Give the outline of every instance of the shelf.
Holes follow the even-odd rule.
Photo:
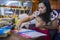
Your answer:
[[[15,8],[11,7],[2,7],[4,8],[8,8],[15,9],[24,10],[28,10],[30,9],[26,8],[25,9],[21,7],[22,8],[18,7],[17,8],[13,7]]]

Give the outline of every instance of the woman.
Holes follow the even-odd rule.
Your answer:
[[[50,36],[51,36],[51,40],[53,40],[53,38],[55,34],[57,26],[57,24],[58,18],[57,20],[58,13],[54,10],[52,11],[54,12],[52,12],[49,2],[44,1],[40,1],[38,4],[38,10],[34,12],[34,14],[23,19],[20,19],[16,25],[17,28],[19,28],[19,27],[22,23],[33,19],[39,15],[41,15],[45,18],[46,22],[46,26],[49,30]],[[53,35],[52,33],[53,31]]]

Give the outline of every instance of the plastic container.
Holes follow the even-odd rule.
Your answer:
[[[2,35],[4,30],[2,29],[0,29],[0,35]]]

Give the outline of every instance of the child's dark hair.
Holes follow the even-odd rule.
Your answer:
[[[37,16],[43,20],[41,21],[43,21],[47,24],[48,23],[45,17],[41,15],[39,15]]]
[[[52,12],[51,7],[49,1],[50,0],[40,0],[38,4],[40,3],[44,3],[44,5],[45,5],[47,9],[46,8],[46,13],[40,15],[41,17],[42,15],[47,24],[50,20],[51,22],[50,17],[50,13]]]

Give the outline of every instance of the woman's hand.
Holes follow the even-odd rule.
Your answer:
[[[18,21],[16,24],[16,29],[19,30],[20,30],[20,25],[21,27],[22,22],[23,21],[19,20]]]
[[[40,13],[40,11],[35,11],[33,14],[34,17],[37,17]]]

